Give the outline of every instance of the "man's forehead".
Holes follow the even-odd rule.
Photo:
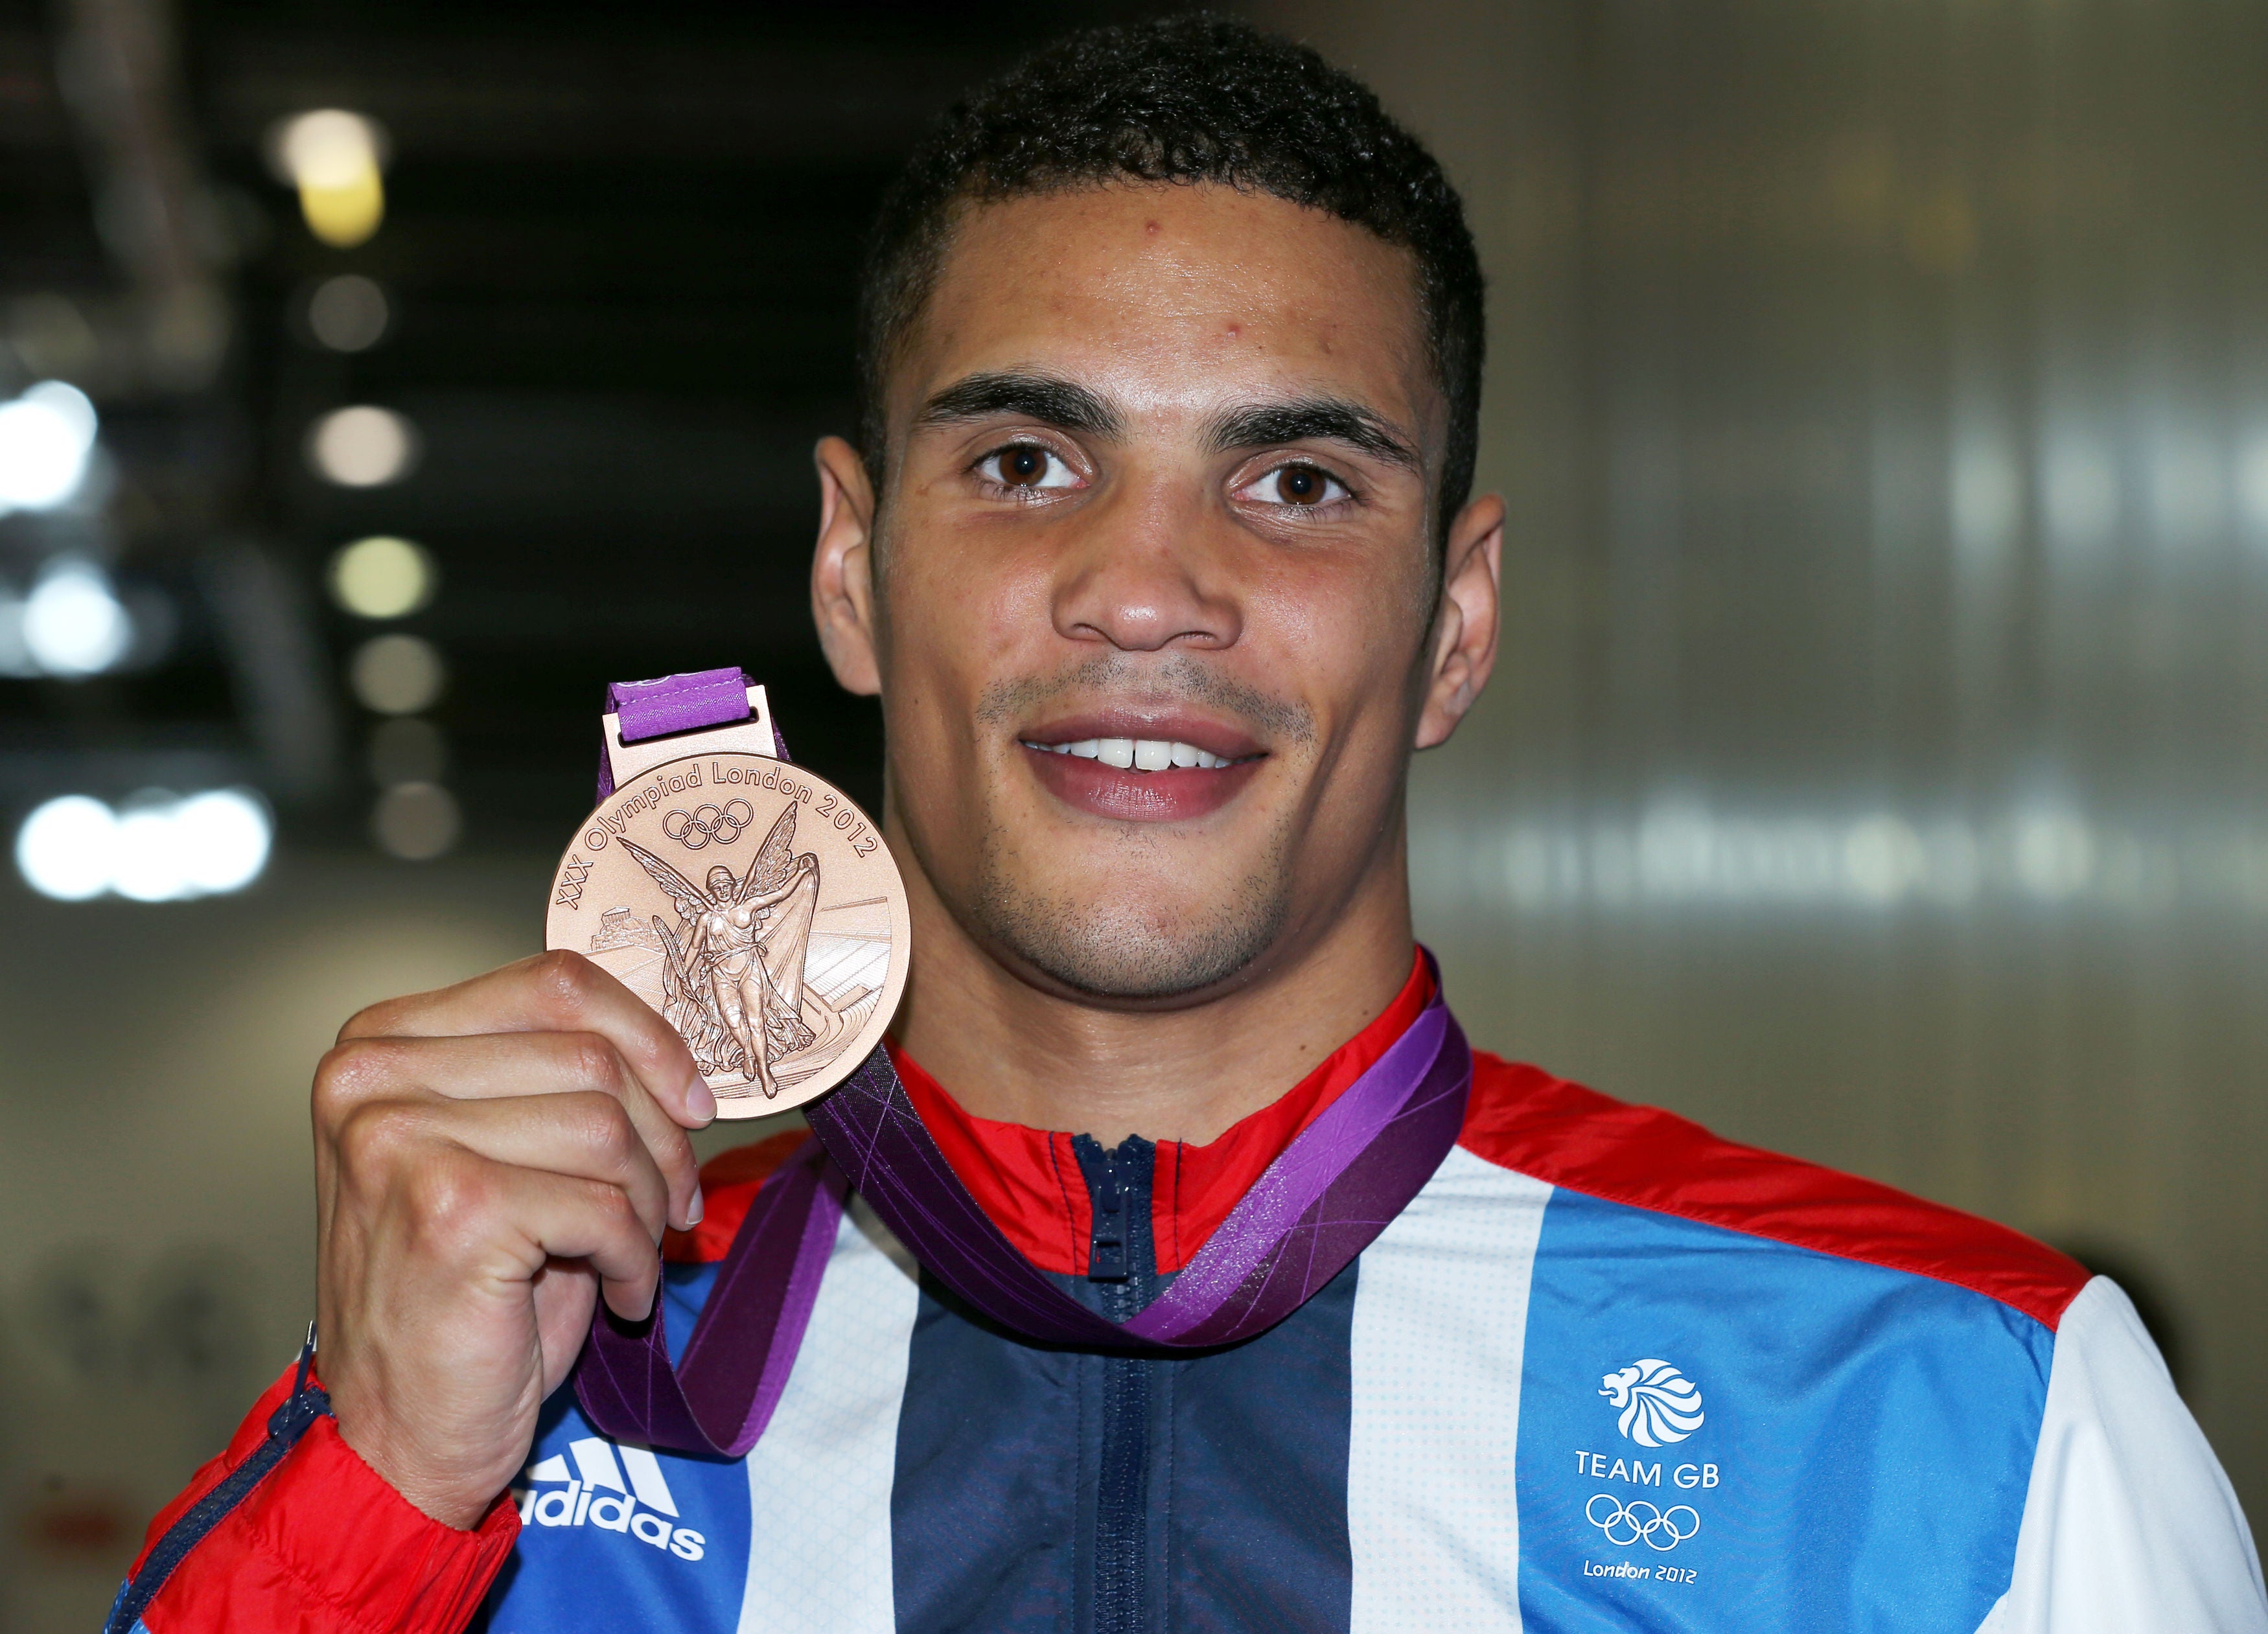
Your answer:
[[[1363,402],[1430,441],[1444,407],[1429,361],[1414,257],[1359,226],[1272,196],[1213,186],[1108,184],[970,206],[957,219],[921,320],[906,341],[890,395],[895,420],[962,376],[1008,370],[1036,371],[1094,382],[1138,412],[1207,408],[1259,390],[1306,394],[1319,390]]]

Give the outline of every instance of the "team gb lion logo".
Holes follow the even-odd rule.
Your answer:
[[[1600,1395],[1620,1410],[1618,1427],[1623,1436],[1649,1448],[1682,1442],[1704,1424],[1700,1390],[1672,1365],[1657,1358],[1638,1360],[1603,1377]]]

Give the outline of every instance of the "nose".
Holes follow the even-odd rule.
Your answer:
[[[1169,496],[1123,491],[1080,519],[1084,525],[1057,559],[1052,611],[1057,632],[1068,640],[1106,643],[1122,651],[1218,650],[1233,646],[1241,636],[1241,614],[1232,578],[1232,554],[1218,547],[1202,505],[1177,504]]]

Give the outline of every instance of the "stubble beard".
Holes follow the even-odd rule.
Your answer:
[[[978,933],[1035,970],[1075,992],[1127,1003],[1165,999],[1211,989],[1249,968],[1277,940],[1292,913],[1292,849],[1287,825],[1270,836],[1254,866],[1232,890],[1165,907],[1063,891],[1034,890],[1005,829],[992,828],[983,844],[971,916]],[[1125,839],[1130,880],[1157,879],[1157,870],[1138,865],[1160,848],[1144,835]]]

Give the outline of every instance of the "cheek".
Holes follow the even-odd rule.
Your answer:
[[[1045,641],[1050,629],[1050,577],[1046,553],[1030,543],[1012,549],[1012,541],[988,536],[985,528],[970,528],[926,540],[905,560],[893,563],[886,592],[893,644],[929,666],[995,668],[1001,655]]]
[[[1373,556],[1359,561],[1298,563],[1277,573],[1252,605],[1265,615],[1250,622],[1250,629],[1273,649],[1268,662],[1284,664],[1284,673],[1310,676],[1319,703],[1328,699],[1335,708],[1359,710],[1373,701],[1393,700],[1394,708],[1424,641],[1427,614],[1423,578],[1414,573],[1378,571]]]
[[[1048,580],[1042,566],[995,553],[924,546],[918,556],[894,561],[881,591],[887,634],[881,655],[884,704],[893,740],[905,736],[906,745],[961,751],[970,737],[988,688],[1000,681],[1042,673],[1049,667],[1050,624]]]

